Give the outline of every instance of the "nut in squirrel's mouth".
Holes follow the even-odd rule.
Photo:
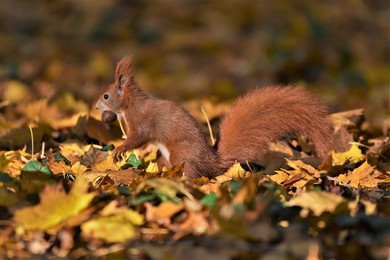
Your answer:
[[[102,121],[106,123],[110,123],[116,121],[118,117],[117,118],[117,114],[109,110],[106,110],[102,112],[102,116],[101,117]]]

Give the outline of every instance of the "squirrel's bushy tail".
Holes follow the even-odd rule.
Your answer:
[[[285,86],[287,87],[268,87],[260,88],[238,99],[233,106],[231,111],[226,117],[222,119],[220,126],[220,138],[218,146],[218,153],[221,159],[224,164],[230,164],[235,161],[242,162],[255,162],[261,159],[264,154],[268,149],[270,143],[275,140],[281,138],[285,135],[291,133],[302,134],[313,141],[317,155],[320,157],[324,157],[331,148],[333,144],[333,132],[331,124],[328,120],[328,107],[317,98],[301,88],[297,87]]]

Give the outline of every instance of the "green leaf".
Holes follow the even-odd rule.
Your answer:
[[[114,148],[115,148],[113,144],[108,144],[110,145],[107,145],[101,148],[100,150],[103,151],[107,151],[114,150]]]
[[[24,171],[31,172],[35,172],[40,171],[41,167],[42,167],[40,162],[34,160],[29,162],[24,166],[22,170]]]
[[[210,207],[214,206],[216,203],[218,199],[218,195],[214,193],[211,193],[206,195],[199,201],[204,205]]]
[[[117,189],[119,193],[120,194],[125,196],[129,196],[131,194],[131,190],[129,188],[122,186],[118,186]]]
[[[28,162],[22,170],[25,172],[40,172],[44,173],[48,175],[53,175],[53,173],[49,168],[48,166],[41,163],[42,162],[36,161],[35,160],[33,161]]]
[[[60,153],[55,153],[54,156],[55,161],[60,162],[60,161],[64,161],[66,165],[70,165],[71,163],[67,158]]]
[[[181,201],[180,199],[175,196],[174,198],[172,195],[172,197],[164,193],[158,192],[156,192],[156,195],[162,202],[169,201],[179,204]]]
[[[133,206],[143,203],[147,201],[150,201],[156,198],[156,195],[154,194],[145,194],[147,195],[142,195],[137,198],[133,199],[129,201],[130,205],[134,205]]]
[[[244,204],[240,203],[239,204],[235,204],[234,207],[235,212],[243,212],[245,211],[245,207]]]
[[[230,180],[229,186],[233,194],[234,192],[234,194],[241,188],[242,184],[242,183],[232,180],[231,182]]]
[[[130,155],[126,162],[127,164],[131,165],[132,168],[137,169],[138,169],[138,168],[142,163],[142,162],[134,153]]]
[[[51,171],[47,165],[45,166],[43,166],[40,170],[40,171],[49,175],[53,175],[53,172]]]

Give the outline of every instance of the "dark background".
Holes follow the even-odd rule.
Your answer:
[[[68,91],[92,105],[105,86],[112,81],[116,62],[123,56],[129,54],[135,54],[137,68],[136,79],[143,88],[157,96],[180,101],[196,98],[207,97],[217,101],[230,99],[258,86],[273,84],[300,84],[321,96],[336,111],[363,107],[370,122],[380,127],[389,115],[389,97],[390,73],[389,69],[390,23],[389,0],[369,0],[319,1],[307,0],[285,1],[184,1],[162,0],[156,1],[94,0],[68,0],[44,1],[1,0],[0,8],[0,97],[11,80],[15,80],[32,90],[30,98],[51,97],[64,90]]]

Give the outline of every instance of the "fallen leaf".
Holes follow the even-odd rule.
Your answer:
[[[336,131],[345,126],[355,126],[362,117],[364,112],[364,109],[357,109],[353,110],[336,113],[331,114],[330,117],[333,123],[335,130]]]
[[[332,163],[337,166],[342,165],[349,163],[356,163],[363,160],[365,158],[364,157],[361,151],[357,145],[356,144],[352,144],[351,148],[347,151],[342,153],[338,153],[332,152]]]
[[[52,186],[48,186],[40,193],[40,203],[34,206],[22,208],[15,211],[14,216],[15,222],[27,230],[47,230],[54,227],[69,218],[78,214],[83,210],[87,208],[92,200],[95,196],[95,193],[88,193],[88,184],[79,177],[68,194],[67,195],[60,185]]]
[[[293,198],[289,201],[285,203],[288,206],[298,206],[304,209],[308,209],[312,211],[315,216],[320,216],[324,212],[334,212],[337,206],[341,204],[345,200],[341,197],[327,192],[321,191],[306,191],[308,192],[301,193],[297,196]]]
[[[133,224],[119,216],[115,216],[101,217],[88,221],[81,225],[81,229],[84,236],[88,238],[101,239],[107,242],[113,243],[118,242],[122,242],[126,241],[130,239],[136,238],[139,232],[135,228]]]
[[[21,200],[21,196],[18,193],[12,192],[6,188],[4,187],[0,187],[0,206],[5,207],[13,206]]]
[[[173,180],[162,178],[152,178],[144,181],[138,185],[137,190],[136,188],[136,193],[140,193],[144,188],[150,187],[154,188],[156,191],[166,195],[171,198],[177,200],[175,201],[180,200],[177,196],[178,193],[181,193],[187,197],[191,199],[194,199],[191,193],[188,192],[188,191],[182,183],[179,183]]]
[[[81,229],[84,236],[88,238],[101,239],[107,242],[123,242],[135,238],[139,235],[139,230],[135,226],[143,225],[144,221],[143,216],[131,209],[124,207],[117,207],[118,203],[114,201],[105,206],[100,213],[100,217],[88,221],[81,225]]]
[[[222,175],[217,176],[216,178],[219,183],[224,183],[229,181],[233,179],[238,179],[245,178],[249,177],[251,173],[244,170],[239,163],[237,163],[233,165],[233,166],[229,168],[227,172]]]
[[[272,175],[271,174],[270,179],[280,185],[281,184],[287,180],[288,180],[289,176],[286,172],[280,170],[278,171],[274,171],[277,173]]]
[[[85,102],[78,100],[76,100],[74,96],[70,93],[66,91],[64,92],[63,92],[58,96],[56,98],[53,102],[52,104],[58,107],[62,111],[70,114],[83,112],[81,113],[87,113],[89,109]]]
[[[17,103],[21,101],[26,98],[30,94],[29,89],[29,87],[22,83],[22,82],[14,80],[10,80],[3,83],[4,90],[3,97],[4,100],[7,100],[13,103]]]
[[[320,176],[319,171],[317,170],[312,166],[304,163],[303,161],[299,160],[292,160],[286,159],[287,162],[290,167],[297,170],[303,170],[307,173],[313,176],[314,177],[319,178]]]
[[[364,163],[357,168],[347,174],[340,174],[336,179],[341,182],[355,188],[359,188],[376,187],[381,180],[377,178],[380,174],[378,171],[374,171],[375,167],[371,166],[366,160]]]
[[[165,224],[170,223],[170,218],[175,214],[184,208],[183,204],[177,204],[170,201],[167,201],[163,202],[157,206],[152,205],[149,201],[144,204],[146,208],[146,212],[145,217],[147,222],[148,221],[155,222],[159,224]]]

